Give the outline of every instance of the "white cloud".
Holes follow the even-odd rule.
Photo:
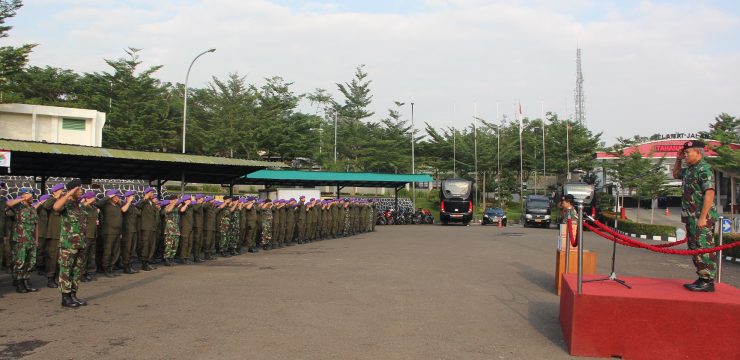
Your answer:
[[[308,2],[294,9],[266,1],[206,0],[201,1],[127,2],[71,1],[42,25],[44,33],[32,31],[31,26],[16,26],[11,41],[41,43],[31,59],[34,64],[59,66],[82,71],[108,70],[102,59],[120,57],[125,46],[143,48],[142,58],[147,65],[165,64],[159,75],[166,81],[181,82],[194,55],[213,46],[217,52],[199,59],[191,74],[191,84],[202,87],[212,76],[225,77],[230,71],[249,75],[250,81],[260,82],[263,77],[279,75],[295,83],[295,91],[309,91],[320,86],[335,92],[335,83],[349,81],[357,64],[366,64],[373,86],[375,116],[383,116],[393,100],[414,101],[416,120],[438,126],[452,126],[451,104],[456,103],[458,127],[470,121],[475,101],[481,118],[494,119],[497,101],[502,112],[511,113],[515,101],[521,99],[527,116],[539,116],[541,100],[547,109],[562,113],[573,111],[576,43],[582,48],[588,125],[609,140],[625,135],[702,130],[721,111],[740,114],[740,84],[732,80],[740,78],[740,48],[732,36],[740,26],[739,16],[698,3],[673,4],[644,2],[631,7],[581,0],[553,4],[547,2],[429,1],[416,11],[372,13],[340,12],[335,2]],[[27,4],[18,17],[32,17],[35,8]]]

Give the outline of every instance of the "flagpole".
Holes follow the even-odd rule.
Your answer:
[[[523,209],[524,204],[523,181],[523,145],[522,141],[523,123],[523,118],[521,108],[521,104],[519,101],[517,114],[519,118],[519,134],[520,156],[520,201]]]
[[[473,223],[476,220],[475,211],[477,207],[478,196],[480,190],[478,182],[478,168],[477,145],[477,103],[474,103],[474,153],[475,175],[476,200],[473,206]]]
[[[496,120],[499,121],[499,125],[497,128],[497,179],[498,199],[499,203],[498,204],[500,207],[501,203],[500,179],[500,173],[501,169],[500,162],[500,135],[502,122],[499,118],[499,104],[497,101],[496,106]]]
[[[453,178],[457,176],[456,173],[456,129],[453,125]],[[453,123],[455,123],[456,119],[456,105],[457,104],[453,103]]]
[[[541,113],[542,119],[541,117],[542,125],[542,133],[543,155],[543,175],[542,179],[543,183],[543,194],[547,194],[546,181],[545,183],[546,175],[546,153],[545,130],[545,118],[544,105],[544,101],[542,101],[541,104]]]

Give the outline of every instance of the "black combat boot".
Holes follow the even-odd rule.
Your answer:
[[[164,261],[164,266],[170,267],[174,265],[173,264],[169,258],[165,258]]]
[[[86,306],[89,304],[84,299],[80,299],[76,297],[76,291],[72,291],[70,294],[72,300],[80,306]]]
[[[16,287],[16,292],[21,293],[27,293],[28,291],[21,280],[14,280],[14,283]]]
[[[204,262],[204,260],[197,256],[195,256],[193,260],[194,263],[200,263]]]
[[[112,269],[112,267],[107,267],[104,272],[104,276],[110,278],[112,278],[116,276],[113,272]]]
[[[80,304],[74,301],[69,293],[63,293],[62,296],[62,301],[61,303],[62,307],[72,308],[76,308],[80,306]]]
[[[149,266],[148,262],[146,261],[142,261],[142,265],[141,270],[144,271],[150,271],[152,270]]]
[[[696,292],[713,292],[715,291],[714,287],[714,283],[713,279],[699,279],[693,284],[688,284],[684,286],[689,290]]]
[[[32,287],[28,279],[24,279],[26,280],[23,280],[23,285],[28,292],[36,292],[39,290],[37,289]]]
[[[55,277],[51,277],[47,278],[47,287],[50,288],[58,288],[58,284],[56,281]]]

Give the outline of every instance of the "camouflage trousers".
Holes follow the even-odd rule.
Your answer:
[[[30,274],[36,264],[37,252],[37,248],[35,244],[26,242],[22,243],[16,242],[12,242],[11,253],[12,257],[13,269],[12,274],[13,280],[26,280],[30,278]]]
[[[272,241],[272,221],[270,220],[263,220],[262,223],[262,228],[261,241],[262,245],[270,245]]]
[[[696,225],[696,219],[689,218],[686,225],[687,237],[687,244],[689,249],[694,250],[711,248],[715,246],[714,237],[714,220],[710,219],[707,222],[707,226],[699,229]],[[696,270],[696,272],[700,278],[707,279],[714,279],[716,274],[717,252],[691,256]]]
[[[174,258],[178,247],[179,243],[180,236],[176,234],[166,234],[164,240],[165,249],[164,250],[164,258],[169,259]]]
[[[219,232],[219,251],[228,251],[229,249],[229,245],[231,241],[231,232],[230,228],[227,228]]]
[[[345,215],[344,219],[343,234],[344,236],[348,236],[352,230],[352,224],[349,215]]]
[[[85,261],[84,257],[85,253],[85,249],[74,249],[60,248],[58,255],[59,274],[58,281],[61,293],[66,294],[72,292],[77,292],[79,285],[80,276],[83,271],[85,265]]]
[[[240,238],[240,230],[238,226],[237,224],[237,226],[233,226],[230,228],[229,235],[229,242],[227,246],[228,251],[229,250],[233,250],[237,249],[240,242],[239,240]]]

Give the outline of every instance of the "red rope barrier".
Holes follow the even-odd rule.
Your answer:
[[[567,235],[572,247],[577,247],[578,245],[578,241],[576,237],[572,232],[572,219],[567,219],[567,225],[566,223],[567,228],[566,231]]]
[[[649,245],[625,236],[617,232],[596,220],[593,220],[594,224],[600,229],[608,233],[611,237],[604,236],[604,234],[596,228],[585,222],[582,224],[598,235],[608,240],[615,241],[623,245],[641,248],[661,253],[681,255],[697,255],[716,252],[738,246],[740,246],[740,242],[731,243],[707,249],[687,250],[681,250],[667,249],[664,247]]]

